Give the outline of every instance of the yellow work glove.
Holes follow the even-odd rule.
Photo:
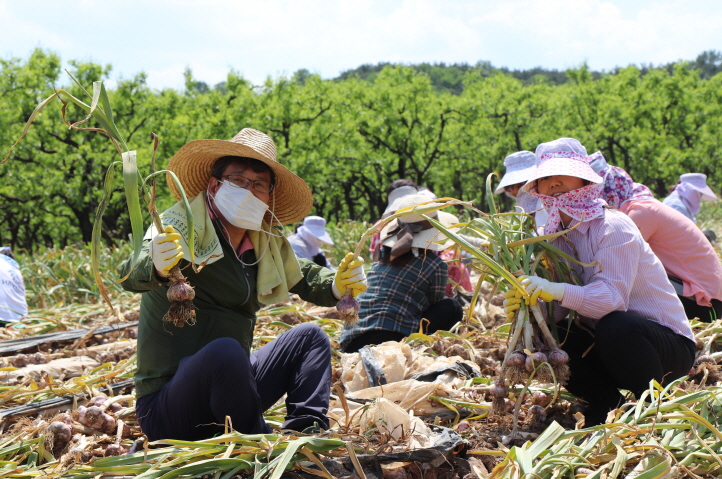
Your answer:
[[[355,297],[362,292],[366,291],[367,287],[367,282],[365,273],[363,269],[364,260],[360,257],[354,258],[354,253],[348,253],[341,262],[338,267],[334,280],[332,288],[335,297],[339,299],[344,296],[349,288],[352,297]]]
[[[176,233],[172,226],[166,225],[163,233],[158,234],[153,237],[150,246],[150,252],[153,263],[160,276],[167,277],[170,271],[179,261],[184,255],[179,244],[180,234]]]
[[[516,312],[520,309],[523,296],[518,290],[514,289],[505,294],[505,299],[503,303],[503,307],[506,315],[509,320],[511,320],[515,316]]]
[[[551,282],[543,278],[535,276],[530,276],[526,277],[521,277],[521,282],[529,294],[529,305],[532,306],[536,305],[539,298],[546,302],[549,302],[553,300],[561,301],[563,299],[565,290],[565,283],[559,283]]]

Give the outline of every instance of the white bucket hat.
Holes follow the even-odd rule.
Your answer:
[[[718,197],[716,195],[706,183],[707,175],[700,173],[688,173],[680,175],[680,182],[688,185],[699,192],[702,196],[702,199],[708,201],[718,201]]]
[[[380,241],[382,245],[394,248],[398,241],[406,242],[410,239],[407,235],[412,235],[414,239],[410,240],[410,248],[420,248],[435,251],[443,251],[454,244],[451,240],[441,244],[436,242],[445,240],[446,236],[435,228],[422,215],[410,214],[395,219],[383,228],[380,234]],[[439,210],[426,215],[438,221],[444,226],[448,228],[458,223],[458,218],[451,214]],[[398,202],[398,209],[409,207],[428,202],[430,198],[416,194],[402,197]],[[435,203],[427,203],[431,206]],[[454,230],[459,228],[450,228]]]
[[[538,163],[534,173],[530,176],[526,185],[521,188],[529,193],[539,178],[561,175],[578,177],[596,184],[601,184],[603,180],[591,167],[589,163],[596,155],[589,157],[585,148],[578,140],[570,138],[561,138],[556,140],[540,144],[537,148],[535,153]]]
[[[384,212],[384,215],[391,212],[398,210],[399,208],[397,205],[399,200],[405,196],[414,195],[418,195],[418,190],[416,187],[407,185],[395,189],[388,194],[388,205]],[[429,197],[425,200],[428,201]]]
[[[422,195],[427,197],[428,199],[433,200],[438,198],[438,196],[426,187],[419,187],[418,192],[419,195]]]
[[[520,151],[507,156],[504,160],[504,164],[506,171],[495,191],[495,195],[504,193],[505,187],[521,183],[525,183],[534,172],[537,162],[537,158],[535,154],[529,151]]]
[[[333,245],[334,243],[325,228],[326,226],[326,221],[323,217],[317,216],[307,216],[304,220],[302,226],[298,228],[304,228],[321,242],[328,245]]]

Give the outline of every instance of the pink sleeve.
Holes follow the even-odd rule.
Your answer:
[[[567,284],[561,306],[577,311],[580,315],[596,320],[614,311],[627,311],[631,290],[638,269],[630,266],[638,263],[641,257],[642,245],[638,234],[630,223],[617,223],[617,225],[627,224],[627,227],[620,227],[608,230],[599,239],[598,248],[595,257],[602,265],[602,270],[596,273],[591,281],[583,286]]]
[[[642,235],[643,239],[648,242],[649,238],[653,236],[657,229],[657,217],[655,212],[645,207],[642,201],[631,201],[622,205],[621,211],[629,216],[629,217],[637,226]]]

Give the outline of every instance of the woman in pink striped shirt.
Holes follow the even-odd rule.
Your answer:
[[[678,211],[655,199],[649,189],[644,185],[634,182],[627,172],[621,168],[609,165],[601,158],[598,164],[603,167],[599,173],[604,179],[602,197],[610,206],[628,215],[639,229],[642,236],[662,263],[669,279],[683,305],[687,318],[691,319],[696,318],[708,322],[722,317],[722,265],[714,249],[705,235],[693,221]]]
[[[566,338],[562,346],[570,358],[571,377],[566,386],[568,391],[590,403],[586,415],[586,426],[604,423],[609,411],[624,403],[619,389],[630,390],[638,399],[652,379],[665,383],[686,375],[693,364],[695,352],[694,337],[681,304],[667,278],[663,267],[628,216],[605,207],[606,203],[599,198],[602,180],[588,165],[594,155],[588,156],[578,140],[563,138],[537,146],[536,154],[539,161],[535,173],[523,188],[541,199],[549,217],[543,231],[547,234],[564,229],[571,229],[566,235],[553,241],[554,245],[584,263],[598,262],[595,266],[587,267],[571,264],[582,280],[582,286],[550,282],[534,275],[522,281],[530,295],[554,301],[554,319],[560,321],[572,310],[577,311],[579,321],[558,322],[560,338]]]

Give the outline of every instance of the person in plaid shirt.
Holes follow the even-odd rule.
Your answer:
[[[460,304],[454,298],[444,298],[448,275],[447,265],[435,252],[447,249],[452,243],[439,244],[445,237],[422,216],[408,215],[394,220],[380,232],[380,260],[374,264],[368,276],[368,290],[357,297],[360,306],[359,321],[355,326],[344,328],[340,343],[341,350],[348,353],[358,351],[362,346],[401,339],[419,330],[424,318],[424,332],[429,333],[439,330],[447,330],[462,319],[463,312]],[[398,209],[427,202],[428,198],[422,195],[410,195],[402,198],[397,205]],[[429,214],[447,227],[457,224],[458,220],[452,215],[440,211]]]

